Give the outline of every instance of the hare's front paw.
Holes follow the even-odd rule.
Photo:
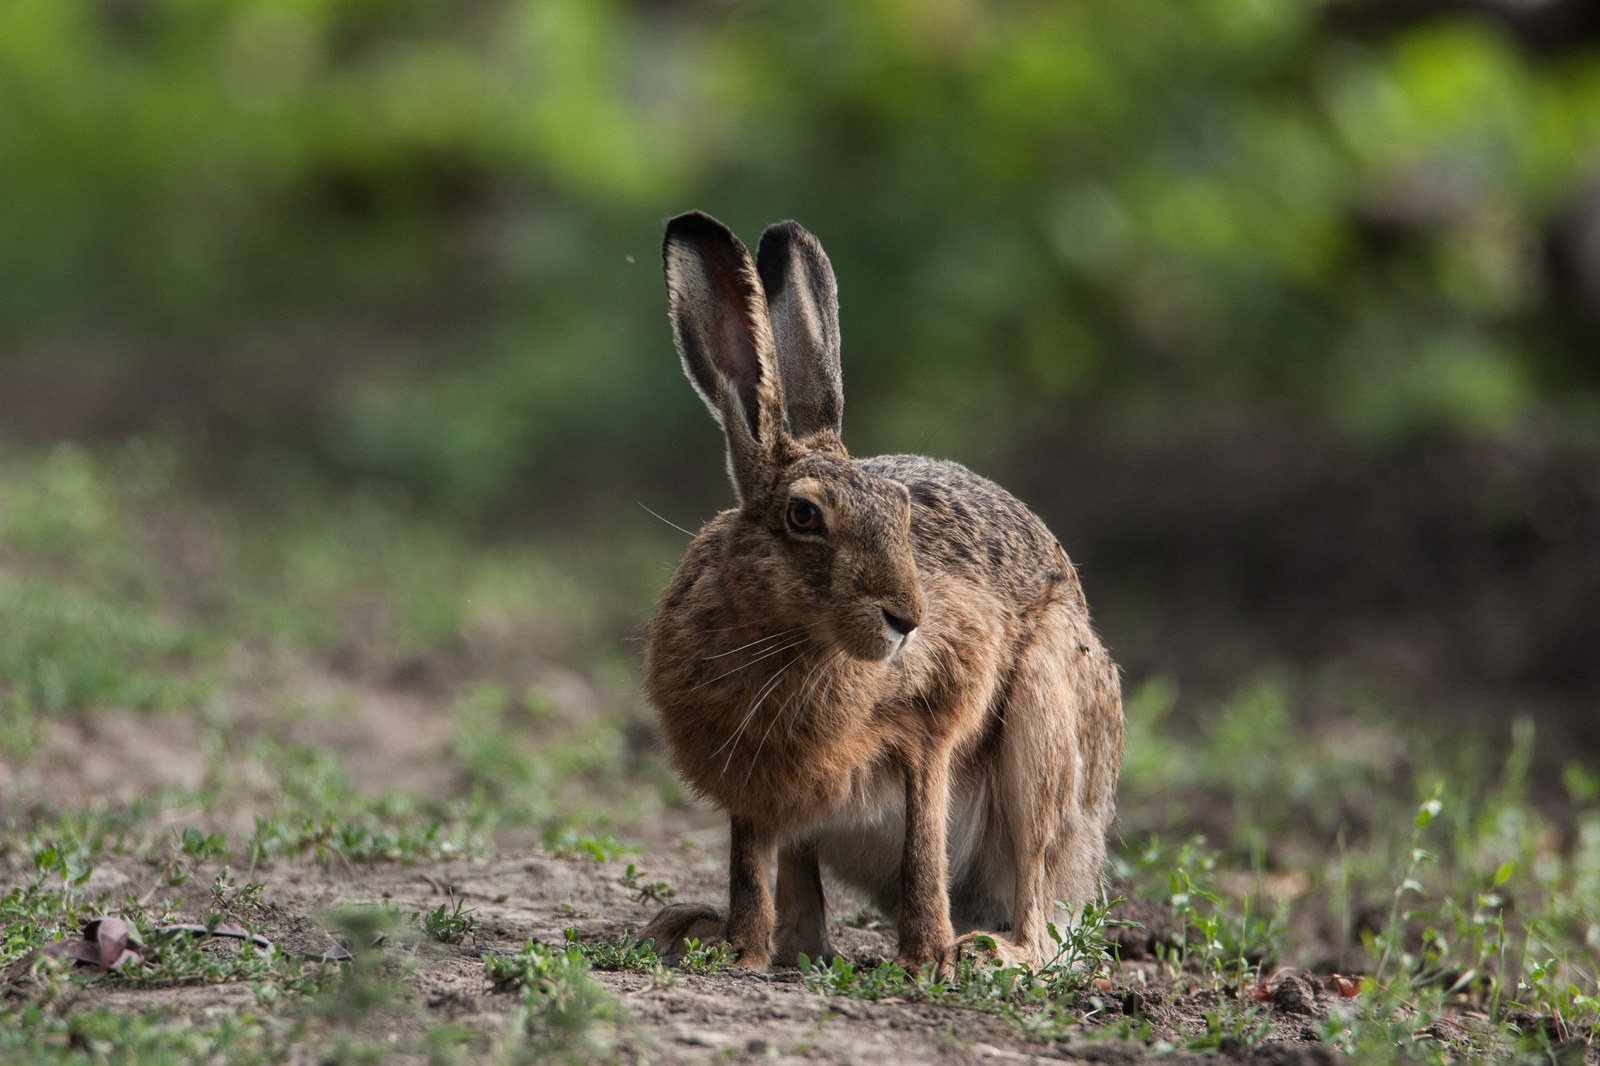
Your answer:
[[[910,973],[918,973],[926,967],[932,967],[932,976],[936,979],[943,977],[957,956],[953,941],[947,938],[913,938],[902,935],[896,961]]]
[[[982,962],[997,962],[1004,966],[1032,967],[1038,964],[1036,953],[1008,939],[995,934],[980,932],[972,932],[964,935],[955,942],[954,957],[970,956]]]
[[[657,957],[666,965],[678,965],[686,953],[685,940],[696,939],[703,946],[709,946],[724,939],[725,920],[721,912],[706,904],[675,904],[664,907],[638,935],[638,941],[653,940]]]

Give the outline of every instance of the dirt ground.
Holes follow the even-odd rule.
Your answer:
[[[570,927],[586,940],[611,940],[646,923],[660,904],[635,902],[619,879],[630,862],[677,889],[677,901],[723,901],[727,831],[714,812],[674,809],[627,832],[644,850],[610,861],[556,857],[536,847],[484,861],[358,864],[296,860],[265,864],[248,875],[263,885],[260,931],[288,950],[319,955],[335,943],[317,919],[339,905],[388,902],[408,914],[459,898],[480,920],[475,936],[460,945],[399,946],[394,953],[411,971],[412,1002],[386,1022],[397,1045],[418,1036],[428,1024],[448,1020],[498,1034],[522,999],[491,988],[480,956],[515,951],[531,938],[559,944]],[[1082,998],[1088,1021],[1066,1041],[1033,1043],[1006,1019],[982,1012],[894,1000],[873,1002],[809,992],[798,970],[675,975],[666,985],[639,974],[603,972],[595,976],[622,1001],[628,1015],[614,1049],[626,1060],[662,1062],[741,1061],[871,1063],[1074,1061],[1130,1063],[1147,1057],[1147,1044],[1109,1038],[1109,1027],[1129,1016],[1148,1024],[1151,1040],[1177,1046],[1204,1033],[1215,992],[1178,994],[1145,949],[1163,919],[1159,907],[1141,903],[1131,911],[1147,929],[1124,932],[1122,965]],[[108,713],[76,717],[54,726],[42,754],[25,768],[0,768],[15,790],[49,806],[120,801],[198,785],[207,766],[194,723],[178,718]],[[428,784],[428,758],[445,742],[445,709],[430,717],[419,699],[348,689],[340,720],[296,723],[297,733],[346,756],[359,784]],[[1326,1063],[1338,1058],[1316,1034],[1320,1018],[1350,1009],[1325,976],[1280,974],[1267,986],[1271,1036],[1254,1050],[1222,1048],[1206,1057],[1209,1062]],[[133,990],[106,983],[77,992],[79,1008],[100,1005],[135,1013],[161,1006],[198,1014],[249,1008],[253,994],[247,984]],[[892,931],[842,924],[860,902],[838,885],[828,886],[834,945],[853,962],[869,966],[894,954]],[[158,886],[162,872],[153,861],[122,855],[96,865],[89,891],[145,896]],[[159,814],[156,824],[205,824],[198,811],[179,808]],[[23,882],[31,871],[12,853],[0,887]],[[213,860],[192,872],[190,887],[208,885],[223,864]],[[246,820],[252,788],[241,780],[232,819]],[[202,921],[206,908],[196,899],[177,908],[179,920]],[[231,942],[217,941],[207,950],[232,951]]]
[[[513,952],[530,938],[560,944],[565,929],[576,928],[584,939],[610,940],[645,923],[658,905],[634,903],[617,880],[627,861],[600,862],[532,855],[488,861],[350,867],[297,862],[273,864],[252,875],[266,884],[261,932],[289,950],[320,953],[334,944],[313,918],[340,904],[389,902],[408,912],[436,906],[453,895],[479,916],[478,937],[459,947],[432,945],[409,956],[417,1013],[393,1022],[397,1041],[431,1021],[464,1022],[493,1033],[500,1031],[521,997],[491,990],[480,955]],[[986,1013],[898,1001],[870,1002],[810,993],[797,970],[759,974],[736,970],[709,976],[679,974],[664,988],[638,973],[598,973],[598,980],[621,998],[631,1020],[618,1048],[627,1058],[660,1062],[767,1061],[874,1063],[1073,1061],[1126,1062],[1144,1058],[1144,1046],[1098,1038],[1094,1023],[1066,1045],[1032,1044],[1004,1020]],[[1127,1010],[1146,1014],[1154,1038],[1174,1041],[1204,1034],[1208,995],[1175,996],[1154,977],[1154,962],[1131,961],[1096,995],[1100,1021],[1117,1021]],[[1315,978],[1273,1010],[1273,1040],[1252,1053],[1219,1060],[1278,1063],[1334,1061],[1332,1053],[1315,1039],[1315,1018],[1340,1007]],[[677,887],[682,898],[716,900],[725,892],[720,834],[711,829],[690,836],[708,842],[629,858]],[[253,1000],[248,985],[222,985],[156,990],[90,989],[78,1006],[102,1005],[137,1013],[161,1005],[192,1013],[246,1007]],[[853,928],[834,922],[834,943],[852,962],[870,965],[893,954],[893,938],[884,931]],[[125,860],[97,868],[91,888],[144,893],[157,877],[149,863]],[[849,911],[848,897],[834,889],[835,910]],[[207,883],[221,866],[199,869],[196,877]]]

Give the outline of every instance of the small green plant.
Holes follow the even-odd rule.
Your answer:
[[[428,937],[441,943],[454,945],[462,943],[468,937],[475,936],[478,925],[478,919],[473,911],[464,909],[463,901],[452,896],[450,900],[430,910],[426,909],[418,913],[414,918]]]
[[[1404,873],[1393,892],[1387,920],[1377,939],[1377,945],[1380,951],[1375,978],[1381,983],[1387,974],[1390,960],[1397,957],[1403,946],[1405,924],[1413,915],[1402,908],[1407,894],[1424,895],[1423,886],[1415,879],[1419,867],[1434,858],[1433,854],[1420,847],[1422,836],[1442,809],[1442,784],[1436,784],[1429,796],[1419,807],[1414,816],[1409,860]]]
[[[35,849],[33,855],[34,866],[40,875],[58,877],[63,887],[76,888],[84,885],[93,874],[93,864],[85,849],[53,842],[43,844]]]
[[[1112,910],[1125,901],[1122,897],[1108,898],[1103,891],[1099,900],[1087,902],[1074,915],[1067,904],[1060,905],[1069,912],[1069,921],[1063,926],[1048,922],[1047,931],[1057,948],[1053,954],[1031,977],[1051,998],[1068,996],[1085,988],[1093,978],[1115,960],[1113,946],[1104,933],[1108,927],[1137,927],[1138,923],[1110,917]]]
[[[348,905],[325,912],[320,920],[345,947],[350,957],[340,965],[340,978],[319,997],[320,1013],[329,1020],[344,1026],[352,1026],[373,1015],[393,1010],[406,997],[406,986],[401,979],[407,963],[397,955],[390,955],[385,949],[390,946],[403,946],[407,936],[407,924],[401,911],[390,904]]]
[[[812,960],[804,953],[799,953],[796,960],[808,990],[818,994],[870,1000],[878,1000],[891,996],[900,996],[913,986],[914,980],[900,964],[884,960],[870,969],[860,970],[842,956],[835,956],[829,964]]]
[[[213,881],[210,891],[210,905],[213,911],[222,912],[239,917],[258,915],[263,909],[262,895],[266,886],[260,882],[250,882],[240,887],[233,875],[230,866],[224,866]]]
[[[530,939],[519,952],[506,955],[486,954],[483,959],[486,976],[497,991],[515,991],[533,985],[555,973],[566,973],[573,957],[582,962],[582,950],[570,935],[561,949]]]
[[[619,1002],[589,976],[589,962],[571,934],[561,948],[531,940],[517,953],[503,956],[485,955],[485,973],[497,990],[522,992],[522,1003],[510,1016],[500,1044],[503,1057],[518,1062],[533,1062],[553,1057],[575,1062],[588,1061],[607,1054],[626,1016]]]
[[[636,853],[640,850],[638,846],[619,842],[610,834],[595,835],[579,833],[569,827],[558,827],[547,830],[541,837],[542,846],[555,857],[565,859],[586,858],[598,863],[608,862],[625,854]]]
[[[648,876],[631,862],[625,871],[616,881],[629,891],[631,899],[636,903],[657,902],[664,902],[676,896],[676,890],[668,882],[662,881],[647,882],[641,879]]]
[[[1220,856],[1206,847],[1206,837],[1195,835],[1173,850],[1152,835],[1131,863],[1123,864],[1127,876],[1145,893],[1166,901],[1175,922],[1169,935],[1155,946],[1157,955],[1174,972],[1189,970],[1203,974],[1214,989],[1245,984],[1270,967],[1281,954],[1288,914],[1285,900],[1264,911],[1252,894],[1226,897],[1213,886]]]
[[[581,941],[576,930],[569,927],[564,933],[567,946],[580,952],[594,970],[642,973],[663,982],[669,981],[671,973],[660,960],[655,951],[653,941],[636,941],[627,934],[619,935],[615,940],[595,943]],[[678,967],[683,972],[702,975],[718,973],[732,966],[737,959],[730,946],[721,941],[711,945],[702,945],[697,939],[685,941],[685,954]]]
[[[612,941],[596,942],[580,942],[577,929],[569,928],[563,931],[567,947],[579,949],[594,970],[632,972],[652,975],[663,973],[665,969],[654,949],[653,940],[639,942],[625,932]]]
[[[1265,1040],[1271,1029],[1270,1018],[1265,1010],[1256,1006],[1245,1006],[1235,1000],[1224,999],[1216,1009],[1204,1012],[1206,1029],[1204,1033],[1189,1040],[1186,1044],[1190,1050],[1237,1050],[1254,1048]]]
[[[843,925],[854,928],[869,929],[880,929],[889,927],[891,923],[887,922],[877,909],[869,906],[857,906],[852,912],[841,919]]]
[[[226,835],[219,832],[207,833],[193,827],[185,827],[180,834],[174,831],[183,853],[198,863],[226,855],[228,851]]]
[[[737,960],[737,956],[727,941],[719,941],[710,945],[702,945],[698,939],[690,938],[684,942],[685,952],[680,964],[680,969],[687,973],[706,975],[718,973],[732,967]]]
[[[182,929],[161,933],[149,925],[143,925],[141,959],[110,976],[116,983],[138,988],[162,988],[186,985],[205,985],[242,982],[271,984],[277,994],[310,995],[330,988],[337,976],[337,968],[307,962],[273,945],[262,948],[246,938],[220,950],[207,950],[211,940]]]

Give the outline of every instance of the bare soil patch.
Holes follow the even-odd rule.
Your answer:
[[[1033,1043],[1006,1020],[983,1012],[905,1001],[871,1002],[810,992],[799,972],[789,967],[759,974],[736,969],[708,976],[675,973],[669,985],[632,973],[596,973],[597,979],[622,1000],[629,1019],[618,1050],[628,1060],[687,1063],[720,1060],[872,1063],[1073,1061],[1136,1062],[1146,1057],[1146,1044],[1112,1038],[1106,1025],[1131,1015],[1149,1024],[1151,1039],[1178,1043],[1206,1032],[1206,1011],[1215,1008],[1214,993],[1176,994],[1151,962],[1133,961],[1082,1005],[1094,1015],[1073,1040],[1048,1044]],[[619,880],[629,860],[603,862],[529,855],[476,862],[358,865],[291,862],[262,867],[249,876],[265,884],[259,929],[286,949],[310,953],[326,951],[334,942],[316,917],[351,903],[388,903],[408,914],[459,898],[480,918],[477,936],[460,946],[429,944],[394,949],[410,970],[411,1004],[385,1023],[398,1043],[438,1021],[464,1022],[497,1033],[521,998],[493,989],[483,973],[482,954],[514,952],[529,939],[560,943],[569,928],[588,940],[609,940],[644,925],[658,904],[634,902]],[[1314,1022],[1332,1002],[1318,984],[1296,978],[1302,993],[1262,1004],[1273,1030],[1267,1043],[1252,1050],[1222,1048],[1209,1062],[1321,1063],[1337,1060],[1318,1040]],[[103,1006],[136,1014],[156,1007],[191,1012],[248,1009],[254,1000],[248,984],[130,990],[111,978],[78,993],[77,1007]],[[725,892],[721,845],[649,851],[630,860],[677,887],[682,898],[719,899]],[[892,932],[853,927],[834,921],[835,945],[854,963],[868,967],[893,954]],[[150,863],[124,858],[96,870],[102,884],[143,893],[157,876]],[[196,882],[208,882],[221,868],[217,863],[195,871]],[[179,917],[200,921],[202,909],[183,906]],[[849,895],[831,885],[830,898],[848,906]],[[214,950],[235,950],[219,941]]]

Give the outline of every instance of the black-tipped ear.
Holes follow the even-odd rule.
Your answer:
[[[746,248],[725,225],[703,212],[693,211],[668,220],[663,246],[663,257],[675,343],[686,373],[723,428],[728,441],[730,472],[742,500],[762,484],[782,425],[782,394],[765,298],[757,271]]]
[[[822,429],[841,430],[843,401],[836,283],[830,262],[816,238],[792,220],[769,226],[759,241],[757,263],[769,313],[790,427],[797,437]]]

